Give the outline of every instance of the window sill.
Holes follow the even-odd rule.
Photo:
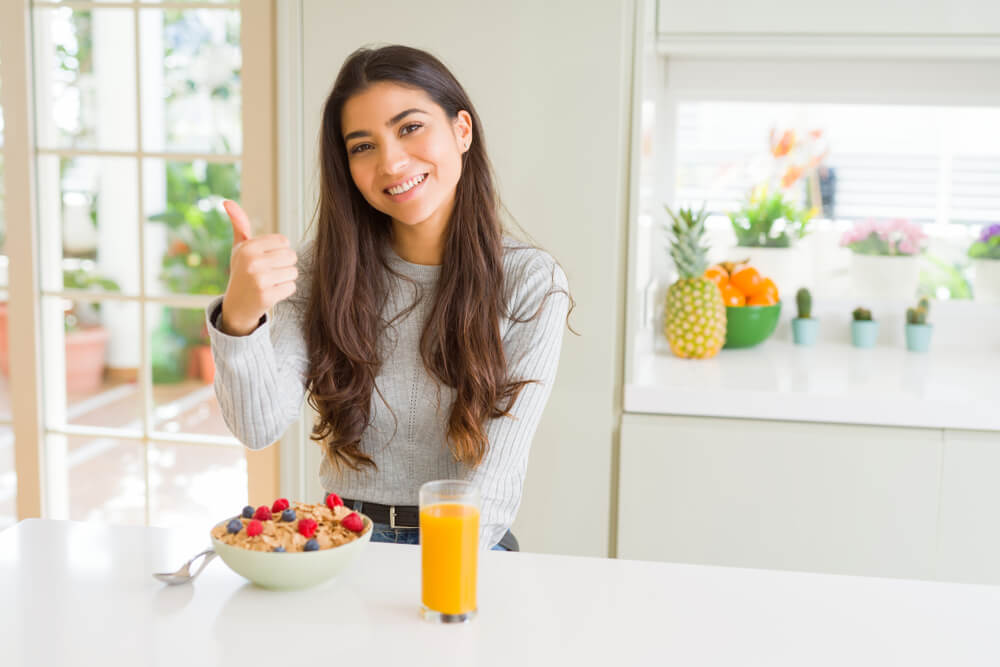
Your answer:
[[[973,353],[965,346],[940,346],[925,354],[913,353],[902,347],[878,347],[866,350],[853,348],[848,342],[822,342],[812,347],[798,347],[779,335],[754,348],[722,351],[714,359],[694,361],[677,358],[669,352],[657,353],[651,349],[649,331],[635,341],[634,373],[625,386],[624,411],[640,413],[934,428],[972,429],[1000,432],[1000,411],[995,410],[995,367],[982,361],[985,352]]]

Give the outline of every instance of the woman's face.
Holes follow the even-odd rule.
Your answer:
[[[399,223],[414,226],[431,220],[433,227],[443,229],[451,214],[457,184],[461,174],[462,156],[471,141],[471,116],[465,111],[459,111],[457,118],[449,119],[443,110],[423,90],[380,81],[348,100],[342,111],[341,124],[352,178],[364,198],[375,208]]]

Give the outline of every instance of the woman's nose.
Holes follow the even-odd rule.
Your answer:
[[[390,175],[404,171],[408,162],[408,155],[398,146],[390,144],[386,146],[381,156],[381,162],[380,167],[383,172]]]

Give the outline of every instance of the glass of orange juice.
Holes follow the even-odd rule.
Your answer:
[[[478,487],[473,483],[457,480],[441,480],[424,483],[419,490],[419,523],[422,565],[422,616],[428,620],[441,623],[461,623],[473,619],[477,612],[477,568],[480,510],[481,499]]]

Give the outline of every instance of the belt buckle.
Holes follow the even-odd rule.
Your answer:
[[[394,529],[398,528],[403,529],[408,529],[417,528],[417,526],[400,526],[396,524],[396,506],[389,506],[389,524],[390,528]]]

